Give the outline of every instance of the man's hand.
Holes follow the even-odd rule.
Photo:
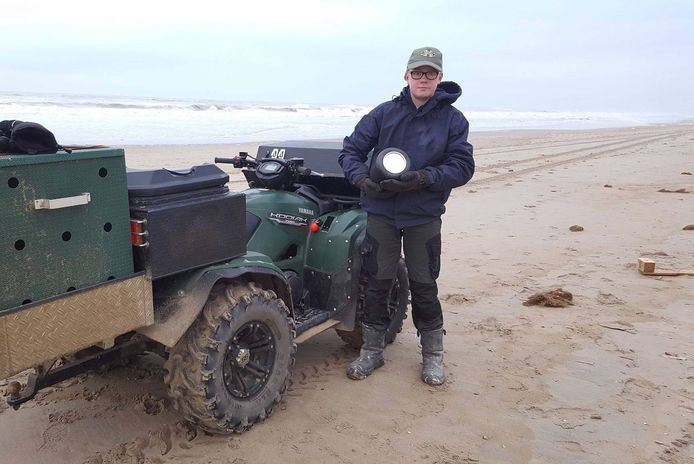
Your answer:
[[[413,191],[425,188],[429,185],[428,177],[423,169],[418,171],[410,171],[401,175],[399,180],[393,179],[384,180],[379,183],[382,190],[393,192],[402,192]]]
[[[380,185],[377,183],[372,181],[369,177],[364,176],[357,180],[355,185],[369,198],[385,198],[392,195],[388,192],[384,192]]]

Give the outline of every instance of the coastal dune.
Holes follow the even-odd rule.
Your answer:
[[[167,400],[160,359],[143,355],[129,365],[100,374],[83,375],[44,391],[17,412],[0,405],[0,447],[4,462],[15,464],[112,463],[361,463],[382,462],[435,463],[694,463],[694,276],[651,277],[638,273],[637,258],[654,259],[658,269],[694,269],[694,230],[685,230],[694,220],[694,123],[581,131],[512,131],[472,133],[477,169],[473,181],[452,193],[443,220],[442,272],[438,283],[446,324],[445,363],[450,380],[440,388],[429,387],[419,380],[420,356],[415,329],[409,317],[396,341],[386,351],[386,365],[366,380],[354,383],[343,374],[355,354],[332,332],[324,333],[299,346],[292,386],[274,416],[245,434],[229,437],[209,436],[182,422]],[[257,144],[219,145],[126,146],[127,165],[132,168],[181,167],[213,161],[215,156],[231,157],[243,150],[255,155]],[[571,297],[558,306],[522,304],[534,295],[561,289]],[[241,174],[228,165],[221,166],[230,173],[232,191],[246,188]]]

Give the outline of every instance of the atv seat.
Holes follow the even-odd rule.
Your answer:
[[[340,204],[331,198],[322,197],[317,188],[311,185],[300,184],[294,192],[316,203],[318,210],[318,216],[340,209]]]

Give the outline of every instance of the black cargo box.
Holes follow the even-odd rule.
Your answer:
[[[216,165],[198,165],[184,170],[131,170],[127,172],[130,210],[132,219],[145,222],[141,225],[146,233],[143,246],[134,246],[135,269],[150,271],[154,280],[181,272],[232,259],[246,253],[245,220],[245,194],[229,192],[226,186],[229,176]]]

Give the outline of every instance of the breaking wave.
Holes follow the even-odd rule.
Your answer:
[[[291,104],[258,102],[240,102],[132,97],[84,96],[76,95],[47,95],[0,92],[0,119],[16,119],[38,122],[53,131],[61,144],[188,144],[252,142],[307,138],[312,139],[341,138],[350,133],[359,120],[371,107],[356,105],[312,105],[300,103]],[[587,129],[607,127],[624,127],[654,123],[671,122],[687,118],[683,115],[600,112],[517,111],[501,109],[470,110],[462,108],[470,122],[472,131],[515,129]]]

